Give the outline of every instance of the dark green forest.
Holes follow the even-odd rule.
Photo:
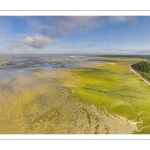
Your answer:
[[[134,69],[134,70],[141,74],[141,76],[149,80],[150,80],[150,62],[146,61],[140,61],[142,62],[138,62],[130,66]]]

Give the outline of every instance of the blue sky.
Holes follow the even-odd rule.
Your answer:
[[[137,55],[146,54],[144,55],[150,54],[150,16],[9,16],[0,16],[0,54],[120,54],[130,54]]]

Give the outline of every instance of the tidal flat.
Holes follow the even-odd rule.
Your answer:
[[[142,80],[130,69],[130,65],[138,61],[146,60],[145,58],[131,57],[109,57],[87,56],[15,56],[17,57],[8,56],[0,58],[0,134],[150,134],[150,86],[148,85]]]

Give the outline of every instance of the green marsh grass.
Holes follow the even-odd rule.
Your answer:
[[[83,101],[86,101],[87,103],[94,104],[100,107],[105,107],[109,113],[113,114],[114,115],[119,115],[125,117],[130,120],[132,120],[136,122],[140,122],[138,123],[139,131],[142,127],[142,132],[134,132],[137,133],[150,133],[150,115],[149,117],[150,111],[150,86],[149,86],[142,80],[137,77],[130,69],[128,65],[134,63],[131,61],[137,61],[130,59],[126,59],[126,61],[120,59],[114,64],[108,64],[98,67],[93,68],[91,69],[79,71],[74,71],[72,72],[76,74],[83,79],[78,85],[79,88],[76,89],[76,93],[77,97]],[[141,122],[142,119],[144,123],[139,123]]]

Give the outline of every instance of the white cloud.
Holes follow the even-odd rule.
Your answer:
[[[76,34],[85,32],[89,30],[91,30],[95,28],[103,27],[105,24],[104,20],[102,18],[104,17],[92,16],[67,16],[62,17],[49,17],[47,20],[46,26],[49,26],[49,30],[48,28],[44,35],[52,37],[56,37],[61,38],[69,35],[74,33]]]
[[[41,35],[36,35],[33,37],[28,36],[28,37],[24,39],[24,41],[27,45],[37,48],[42,48],[43,47],[51,44],[57,42],[57,41],[58,40],[54,39]]]
[[[58,38],[59,39],[68,36],[72,34],[78,34],[90,31],[96,28],[101,28],[107,26],[105,25],[113,24],[126,23],[124,22],[132,23],[137,21],[137,19],[136,17],[128,16],[54,16],[56,17],[52,16],[47,18],[41,22],[37,20],[35,20],[31,21],[31,25],[39,29],[40,30],[40,34],[46,37],[48,37],[54,39]]]
[[[104,25],[104,21],[99,18],[101,17],[93,16],[74,16],[70,17],[63,17],[63,18],[58,20],[57,23],[64,28],[69,29],[73,29],[81,27],[83,27],[87,29],[90,29],[100,27]]]
[[[112,17],[108,17],[108,22],[112,24],[121,23],[128,22],[129,21],[136,22],[137,20],[137,18],[136,17],[126,16],[110,16]]]
[[[47,30],[51,28],[45,24],[40,24],[39,22],[35,21],[31,21],[31,25],[34,27],[36,27],[41,30]]]
[[[109,17],[108,20],[110,23],[120,23],[125,22],[129,19],[127,17],[123,16],[111,16],[113,17]]]

